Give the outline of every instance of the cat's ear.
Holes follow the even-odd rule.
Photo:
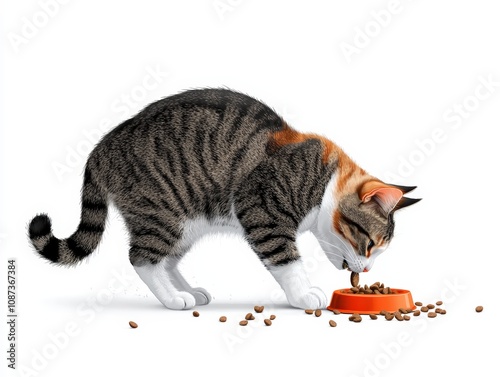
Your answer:
[[[416,186],[404,186],[391,184],[390,186],[400,189],[403,193],[404,194],[406,194],[412,191],[418,187]]]
[[[414,204],[422,200],[421,198],[417,199],[412,198],[402,197],[400,201],[398,203],[393,210],[394,211],[401,209]]]
[[[383,212],[387,215],[393,211],[396,207],[403,197],[403,192],[402,190],[391,185],[384,184],[383,182],[377,181],[368,181],[362,184],[358,192],[361,203],[367,203],[373,200],[379,205]]]

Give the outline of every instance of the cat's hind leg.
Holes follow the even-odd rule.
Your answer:
[[[196,304],[196,299],[193,294],[187,291],[179,290],[174,282],[175,278],[172,275],[169,269],[169,258],[165,257],[162,261],[155,263],[148,261],[144,261],[140,263],[133,264],[134,268],[140,277],[159,301],[167,308],[180,310],[193,308]]]
[[[171,278],[174,285],[180,290],[185,291],[191,293],[195,297],[196,305],[205,305],[211,302],[212,297],[208,291],[203,288],[199,287],[192,287],[185,279],[181,273],[178,268],[178,263],[170,263],[166,266],[168,274]]]

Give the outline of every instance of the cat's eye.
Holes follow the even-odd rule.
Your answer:
[[[371,252],[371,249],[375,246],[374,241],[370,239],[370,240],[367,246],[367,251],[370,252]]]

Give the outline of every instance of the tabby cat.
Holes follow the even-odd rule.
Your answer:
[[[92,253],[100,241],[103,233],[109,204],[113,203],[124,217],[130,236],[129,260],[141,278],[161,303],[169,309],[186,309],[210,303],[212,297],[205,289],[191,286],[179,272],[178,263],[200,237],[210,232],[229,232],[241,234],[283,289],[291,306],[302,308],[324,308],[328,301],[322,290],[311,285],[304,269],[296,243],[297,236],[308,229],[317,237],[330,261],[338,268],[360,272],[370,270],[376,258],[389,244],[394,232],[394,211],[419,201],[402,196],[414,188],[385,184],[359,167],[335,144],[322,136],[300,133],[292,128],[268,106],[246,95],[225,89],[202,89],[187,91],[155,102],[105,135],[91,153],[85,166],[81,205],[81,219],[77,229],[68,239],[58,239],[53,234],[49,217],[45,214],[37,215],[30,223],[29,236],[34,247],[41,256],[56,264],[71,265],[77,264]]]

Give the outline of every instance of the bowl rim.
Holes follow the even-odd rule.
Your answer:
[[[343,292],[351,288],[342,288],[340,289],[334,290],[331,300],[328,306],[327,305],[327,310],[333,311],[337,311],[343,314],[349,314],[353,313],[364,314],[379,314],[380,311],[376,310],[356,310],[345,308],[332,307],[335,296],[341,296],[345,298],[345,299],[354,300],[358,303],[369,299],[372,301],[384,301],[391,300],[391,298],[396,299],[406,296],[410,298],[411,303],[411,307],[405,309],[415,310],[417,308],[414,303],[412,295],[410,290],[395,288],[390,288],[397,293],[391,294],[359,294]]]

